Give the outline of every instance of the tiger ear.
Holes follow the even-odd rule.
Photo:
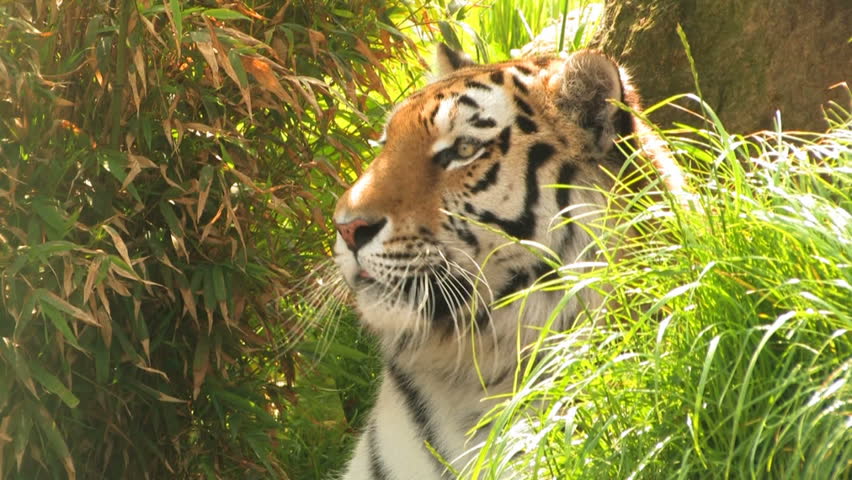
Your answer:
[[[559,82],[556,103],[570,119],[593,134],[595,144],[601,153],[606,153],[612,149],[619,135],[624,136],[629,135],[633,129],[633,121],[629,113],[620,109],[612,100],[624,103],[626,86],[619,67],[608,57],[600,53],[592,51],[581,51],[572,55],[567,59]]]
[[[443,43],[439,43],[437,47],[436,56],[436,73],[438,77],[442,77],[462,68],[475,65],[475,62],[466,54],[455,50]]]

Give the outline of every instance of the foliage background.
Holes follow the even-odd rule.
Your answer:
[[[351,330],[321,365],[315,362],[317,352],[330,350],[322,330],[305,328],[309,312],[293,312],[292,300],[305,290],[305,262],[326,255],[327,221],[335,196],[361,168],[384,103],[422,68],[414,44],[396,29],[413,15],[401,2],[358,1],[240,2],[81,1],[0,3],[0,335],[0,478],[67,478],[260,477],[308,478],[344,459],[342,434],[357,423],[357,411],[343,411],[340,405],[365,403],[334,392],[337,378],[369,379],[368,343]],[[391,67],[402,86],[388,81]]]
[[[579,0],[456,2],[424,0],[123,1],[66,0],[62,2],[0,1],[0,350],[0,478],[322,478],[342,465],[375,388],[377,358],[372,343],[358,331],[341,285],[329,281],[328,218],[337,194],[363,170],[388,106],[424,82],[423,49],[440,39],[492,62],[516,53],[540,31],[550,32],[539,51],[582,47],[594,30],[599,3]],[[526,474],[688,477],[712,464],[727,469],[748,466],[757,477],[777,458],[806,458],[824,437],[843,458],[852,443],[841,428],[850,406],[848,355],[848,229],[832,241],[817,232],[827,223],[775,222],[757,216],[770,209],[806,214],[799,199],[816,198],[823,208],[849,212],[849,198],[829,183],[806,180],[827,177],[848,183],[849,122],[846,110],[827,137],[807,137],[814,147],[798,151],[802,138],[781,135],[760,141],[731,135],[705,117],[691,140],[669,139],[698,182],[727,187],[698,191],[710,218],[658,204],[672,219],[647,255],[599,274],[616,282],[615,295],[645,289],[632,306],[685,314],[660,326],[651,318],[622,335],[617,329],[583,337],[555,336],[545,343],[553,381],[534,387],[535,371],[519,379],[519,394],[494,416],[505,421],[473,470],[493,474],[507,466],[487,457],[517,441],[537,445],[516,458]],[[792,182],[768,184],[736,166],[753,157],[784,169],[788,158],[802,158]],[[552,425],[524,436],[511,428],[526,401],[547,398],[538,425]],[[826,308],[784,285],[798,277],[839,313],[821,324],[810,312]],[[711,283],[695,281],[693,264],[726,258],[728,269]],[[831,355],[810,355],[810,369],[800,370],[802,353],[820,342]],[[767,328],[783,331],[789,341],[759,342]],[[762,259],[750,254],[757,231],[766,237]],[[675,238],[691,248],[668,251],[657,242]],[[717,224],[737,221],[742,214],[754,215],[737,230]],[[762,285],[768,296],[756,298],[743,282]],[[751,383],[738,381],[730,372],[756,372]],[[785,229],[797,234],[797,244],[774,234]],[[754,420],[767,412],[774,430]],[[543,469],[528,468],[543,458],[554,460]],[[702,401],[720,408],[688,410]],[[691,412],[690,425],[672,412]],[[572,417],[564,398],[578,402]],[[794,459],[782,473],[796,474]],[[772,391],[773,378],[788,378]]]

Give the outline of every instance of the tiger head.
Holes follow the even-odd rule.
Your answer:
[[[471,325],[484,329],[501,321],[491,309],[495,300],[526,287],[553,269],[529,248],[532,241],[557,253],[565,264],[584,260],[592,239],[588,230],[579,226],[600,215],[607,198],[598,191],[611,189],[627,158],[618,142],[635,141],[638,122],[610,99],[636,107],[635,95],[617,65],[602,54],[585,50],[566,57],[540,57],[487,65],[476,65],[467,57],[444,46],[438,46],[438,78],[400,103],[390,114],[381,142],[382,150],[362,176],[340,197],[333,217],[337,228],[336,259],[344,278],[355,293],[363,324],[383,337],[417,334],[450,339],[448,332],[463,332]],[[582,298],[562,310],[567,323],[583,308]],[[534,313],[542,324],[558,299]],[[571,185],[578,188],[555,188],[554,185]],[[565,227],[553,228],[556,224],[567,221]]]

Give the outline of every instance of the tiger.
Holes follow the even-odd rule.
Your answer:
[[[340,273],[353,293],[361,325],[377,337],[383,359],[382,380],[376,402],[357,441],[354,454],[339,477],[343,480],[426,480],[451,478],[470,460],[489,433],[483,427],[470,434],[481,418],[514,388],[515,372],[524,360],[520,349],[536,340],[547,320],[556,331],[569,329],[583,315],[602,305],[601,294],[588,289],[566,299],[563,291],[539,292],[526,300],[495,308],[495,302],[553,274],[553,267],[528,246],[541,244],[559,255],[565,264],[591,259],[594,230],[580,226],[604,215],[606,196],[626,170],[642,168],[634,158],[649,158],[649,168],[670,188],[676,188],[681,175],[670,155],[654,144],[654,135],[631,113],[640,111],[638,96],[622,68],[604,54],[589,49],[567,54],[514,59],[500,63],[478,64],[465,54],[440,43],[436,53],[437,73],[429,83],[400,102],[389,113],[376,159],[338,200],[333,216],[336,232],[334,257]],[[548,319],[561,301],[561,309],[555,319]],[[637,157],[628,152],[638,149],[649,154]],[[547,188],[567,184],[578,188]]]

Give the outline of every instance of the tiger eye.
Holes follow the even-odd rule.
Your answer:
[[[463,142],[458,145],[456,152],[460,157],[465,158],[472,156],[476,151],[476,145],[472,143],[468,142]]]

